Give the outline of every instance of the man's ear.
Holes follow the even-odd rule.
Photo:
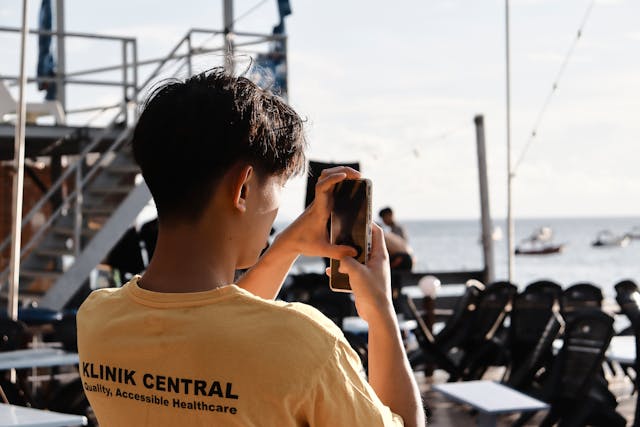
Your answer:
[[[233,197],[234,208],[238,209],[241,213],[246,211],[246,202],[248,194],[250,190],[250,183],[255,173],[253,167],[249,165],[246,165],[239,168],[235,176],[235,179]]]

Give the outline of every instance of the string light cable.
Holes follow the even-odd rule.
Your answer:
[[[591,0],[585,12],[576,35],[571,44],[563,60],[560,68],[553,82],[551,89],[542,106],[535,121],[526,143],[512,171],[514,177],[519,167],[524,160],[527,153],[533,142],[537,136],[540,125],[555,93],[557,92],[559,82],[563,75],[571,57],[572,57],[577,44],[582,37],[584,29],[589,18],[596,0]]]

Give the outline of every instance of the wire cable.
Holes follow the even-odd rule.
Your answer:
[[[253,12],[267,2],[269,0],[261,0],[242,14],[233,20],[233,24],[237,23],[240,20],[244,18]]]
[[[552,99],[558,88],[558,84],[565,70],[579,40],[581,39],[584,28],[588,20],[596,0],[591,0],[581,22],[575,37],[572,42],[568,51],[564,58],[559,71],[552,85],[551,90],[547,96],[539,113],[535,121],[528,139],[513,169],[512,173],[515,177],[515,174],[536,137],[543,118],[550,104]]]

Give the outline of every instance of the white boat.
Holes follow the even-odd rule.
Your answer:
[[[598,233],[595,241],[591,242],[593,247],[625,247],[629,244],[631,239],[628,234],[622,235],[616,235],[609,230],[603,230]]]
[[[544,226],[534,231],[530,237],[522,240],[520,244],[516,247],[515,252],[516,255],[543,255],[559,253],[564,249],[565,244],[557,244],[552,242],[553,232],[551,228],[547,226]]]
[[[635,226],[625,235],[628,236],[630,239],[635,240],[640,240],[640,226]]]

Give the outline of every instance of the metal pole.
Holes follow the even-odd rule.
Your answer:
[[[479,180],[479,187],[481,211],[482,239],[484,258],[485,282],[489,283],[493,282],[495,278],[494,271],[494,257],[493,248],[492,229],[489,198],[489,191],[487,171],[485,138],[484,125],[484,119],[482,115],[477,115],[474,119],[476,129],[477,153]]]
[[[65,55],[66,57],[65,39],[64,0],[56,0],[56,23],[57,45],[57,64],[56,68],[57,92],[57,99],[61,104],[64,111],[66,111],[66,84],[65,80],[66,66]]]
[[[122,51],[122,84],[123,90],[122,111],[123,119],[125,126],[128,124],[128,106],[127,102],[128,94],[128,81],[127,50],[127,45],[125,41],[122,41],[121,49]]]
[[[515,261],[514,257],[515,247],[515,229],[512,211],[513,206],[512,193],[513,176],[512,169],[511,138],[511,104],[510,81],[510,39],[509,16],[509,0],[505,0],[506,49],[506,126],[507,148],[507,245],[508,255],[507,253],[508,267],[508,281],[513,282],[515,274]]]
[[[77,160],[79,163],[76,168],[75,181],[75,199],[74,232],[74,253],[76,261],[79,257],[82,249],[82,231],[83,219],[82,212],[83,198],[82,177],[82,173],[84,161],[84,156],[80,155]]]
[[[12,319],[17,321],[18,313],[21,234],[25,156],[25,135],[26,103],[25,94],[26,84],[25,57],[28,27],[27,16],[27,0],[23,0],[20,63],[20,83],[14,144],[15,172],[13,179],[12,224],[12,241],[10,257],[9,293],[7,314]]]
[[[137,106],[138,100],[138,60],[137,45],[137,41],[133,40],[132,42],[133,72],[133,91],[132,98],[134,109],[134,120],[137,120],[138,116],[138,110]]]
[[[192,63],[192,35],[191,31],[190,31],[187,36],[186,42],[188,51],[187,54],[187,76],[189,77],[193,74]]]
[[[233,74],[235,66],[234,60],[233,33],[233,0],[224,0],[223,5],[223,17],[225,40],[225,45],[226,49],[225,54],[225,69],[228,73]]]

